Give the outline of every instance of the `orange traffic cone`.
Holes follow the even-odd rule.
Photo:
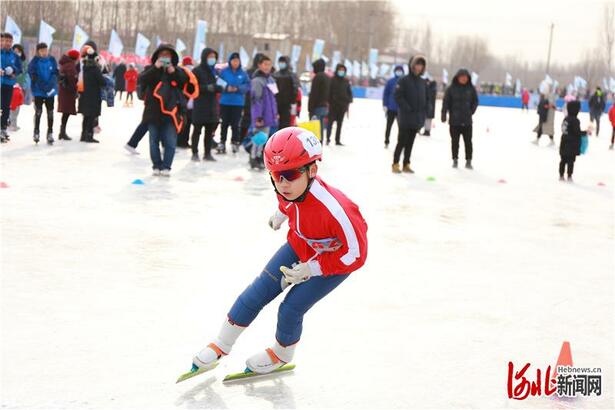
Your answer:
[[[570,344],[568,341],[564,341],[561,348],[559,356],[557,360],[553,377],[557,377],[557,367],[562,366],[573,366]]]

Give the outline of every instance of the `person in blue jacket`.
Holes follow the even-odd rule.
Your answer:
[[[46,43],[39,43],[36,48],[36,55],[29,63],[28,70],[32,83],[32,93],[34,97],[35,106],[34,129],[34,133],[33,138],[35,143],[38,143],[40,138],[40,121],[44,105],[47,112],[47,143],[51,145],[54,141],[53,134],[54,101],[58,90],[58,66],[54,57],[49,55],[48,47]]]
[[[228,62],[228,66],[222,70],[219,76],[223,91],[220,100],[220,113],[222,121],[221,135],[221,139],[218,150],[225,152],[226,146],[228,128],[230,125],[232,132],[232,136],[231,140],[233,153],[237,153],[240,141],[239,125],[245,100],[245,95],[249,89],[249,85],[250,79],[248,75],[242,68],[239,53],[233,52],[229,57]]]
[[[10,140],[7,131],[10,110],[10,105],[13,92],[13,88],[17,80],[17,76],[22,73],[22,65],[20,57],[12,50],[13,35],[7,32],[0,33],[0,61],[1,65],[0,72],[0,106],[1,110],[0,125],[0,142],[4,143]]]
[[[397,82],[404,74],[404,69],[402,65],[397,65],[394,69],[394,77],[388,80],[385,87],[383,95],[383,108],[385,112],[386,118],[385,141],[385,150],[388,146],[390,141],[390,134],[392,126],[397,116],[398,106],[394,96],[394,92]]]

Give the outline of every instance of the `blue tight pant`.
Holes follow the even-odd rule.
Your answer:
[[[281,287],[282,274],[279,269],[281,265],[289,267],[301,261],[287,242],[274,255],[260,274],[242,293],[235,302],[228,315],[230,320],[238,325],[246,327],[254,320],[263,307],[273,300],[283,291]],[[305,282],[292,286],[279,307],[276,339],[283,346],[289,346],[299,341],[302,330],[303,316],[311,307],[345,280],[349,275],[345,274],[325,277],[321,276],[316,276]]]

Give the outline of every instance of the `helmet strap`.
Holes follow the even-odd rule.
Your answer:
[[[308,183],[306,188],[302,194],[300,196],[293,200],[289,200],[284,197],[277,189],[274,182],[273,178],[270,176],[270,180],[274,188],[274,191],[279,195],[283,197],[288,202],[303,202],[308,194],[314,179],[313,177],[308,177]]]

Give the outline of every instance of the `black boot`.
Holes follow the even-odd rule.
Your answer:
[[[466,163],[465,168],[468,169],[473,170],[473,167],[471,163],[471,160],[466,160]]]

